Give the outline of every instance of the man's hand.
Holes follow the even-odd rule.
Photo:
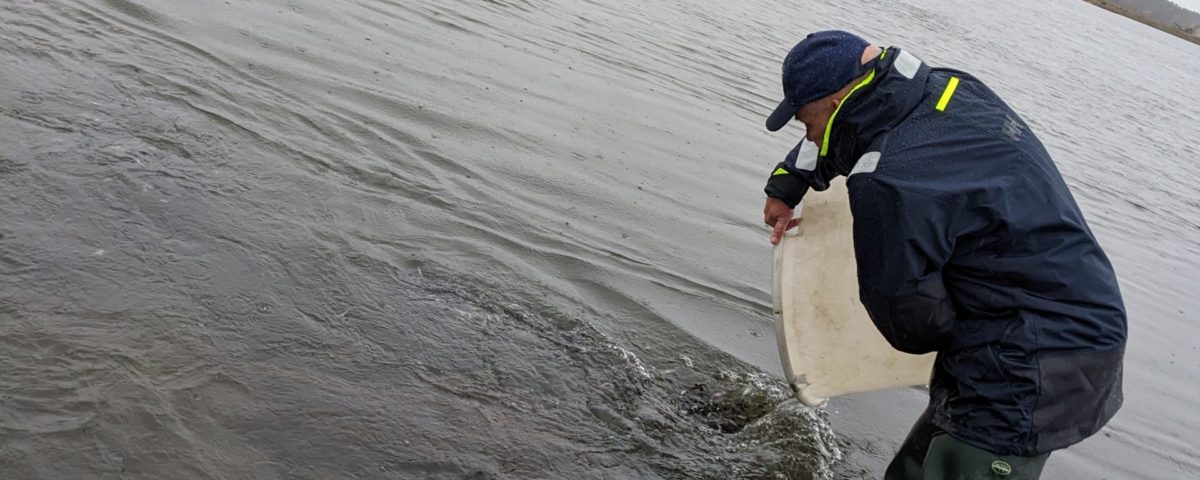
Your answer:
[[[764,222],[769,226],[773,227],[773,231],[770,237],[771,244],[777,244],[780,240],[784,232],[793,228],[799,223],[800,219],[794,217],[794,210],[790,208],[782,201],[773,197],[768,197],[764,207]]]

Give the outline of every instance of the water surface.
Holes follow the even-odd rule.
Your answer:
[[[11,0],[0,5],[0,427],[0,464],[16,478],[871,478],[880,470],[925,402],[921,391],[908,390],[850,397],[811,412],[789,400],[781,384],[769,308],[770,252],[760,220],[764,176],[801,135],[797,128],[767,135],[761,124],[778,96],[778,61],[806,31],[840,27],[980,76],[1021,112],[1051,151],[1117,269],[1131,314],[1125,407],[1103,433],[1051,458],[1046,478],[1187,478],[1199,469],[1200,422],[1189,407],[1200,394],[1200,361],[1196,355],[1200,244],[1197,149],[1200,95],[1188,85],[1200,67],[1195,45],[1080,2],[734,2],[718,4],[608,1],[319,1]]]

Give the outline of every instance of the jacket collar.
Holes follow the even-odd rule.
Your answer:
[[[926,95],[926,84],[930,68],[914,56],[894,46],[883,51],[875,66],[865,79],[855,86],[835,111],[828,123],[820,152],[821,160],[831,162],[837,172],[842,175],[849,175],[859,157],[869,149],[874,142],[908,117]]]

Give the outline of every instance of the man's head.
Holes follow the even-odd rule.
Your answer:
[[[806,125],[808,139],[819,143],[830,118],[842,100],[870,69],[863,66],[877,56],[880,50],[856,35],[841,31],[824,31],[811,34],[793,48],[784,60],[782,80],[785,98],[767,120],[767,129],[777,131],[794,117]]]

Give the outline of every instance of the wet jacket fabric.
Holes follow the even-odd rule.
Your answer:
[[[767,194],[795,206],[809,190],[824,190],[834,176],[847,175],[861,298],[875,325],[895,349],[914,354],[938,352],[930,385],[929,421],[959,440],[998,454],[1031,456],[1069,446],[1097,432],[1122,404],[1122,363],[1127,330],[1125,310],[1112,266],[1094,237],[1049,154],[1022,119],[978,79],[959,71],[929,67],[911,54],[892,47],[884,52],[870,77],[849,94],[835,114],[819,152],[815,144],[799,145],[777,166],[766,187]]]

